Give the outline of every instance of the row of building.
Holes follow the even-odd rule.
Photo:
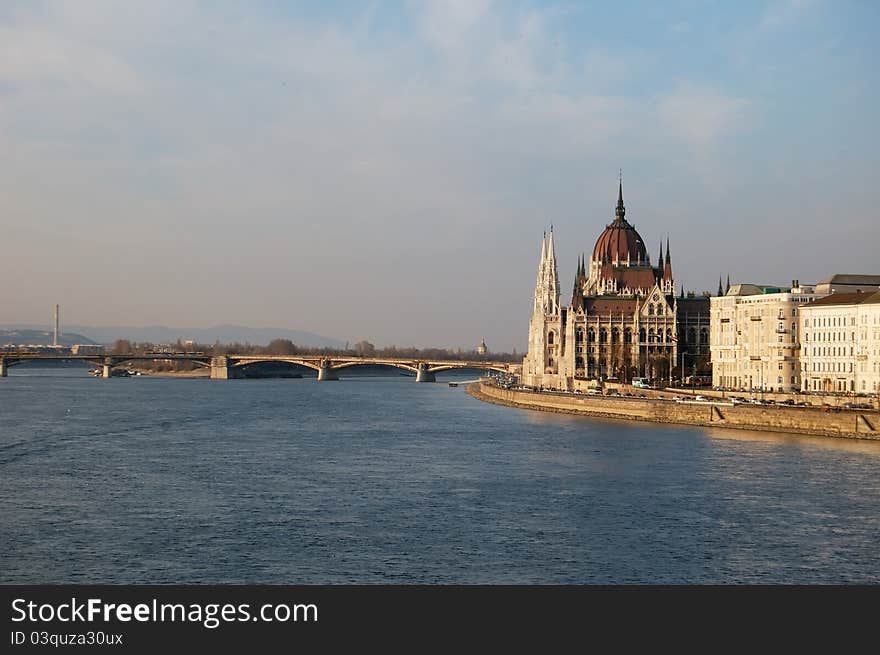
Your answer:
[[[669,240],[660,245],[657,263],[652,262],[642,238],[626,217],[621,181],[614,218],[601,232],[589,258],[582,256],[578,263],[570,305],[562,305],[552,226],[542,242],[529,329],[528,351],[523,360],[522,383],[530,387],[569,390],[588,387],[596,380],[646,378],[669,381],[699,374],[710,375],[714,386],[737,390],[807,391],[880,393],[880,275],[835,275],[813,287],[794,281],[789,288],[744,284],[729,285],[717,295],[676,292]]]
[[[880,393],[880,275],[835,275],[814,286],[802,285],[796,280],[787,288],[741,284],[732,286],[724,296],[711,298],[710,341],[713,385],[725,389],[757,389],[788,392],[804,391],[821,392]]]

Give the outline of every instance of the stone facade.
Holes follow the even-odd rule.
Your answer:
[[[635,376],[669,379],[683,368],[690,373],[696,360],[709,355],[709,303],[706,297],[676,297],[668,239],[664,256],[662,243],[657,267],[652,265],[640,235],[626,219],[621,184],[614,219],[598,237],[589,262],[585,257],[578,261],[571,306],[561,306],[553,230],[542,241],[529,334],[528,351],[523,361],[523,383],[529,386],[571,390],[587,380],[615,379],[628,380]]]
[[[801,310],[816,298],[813,287],[803,286],[795,281],[792,287],[784,288],[746,284],[738,284],[730,287],[725,295],[711,298],[710,320],[711,324],[711,353],[713,386],[748,391],[757,390],[791,392],[800,390],[801,384],[798,355],[800,346],[798,321]]]
[[[842,392],[876,394],[880,393],[880,291],[873,293],[839,293],[827,296],[802,309],[800,323],[803,340],[800,357],[801,373],[804,389],[809,391]]]

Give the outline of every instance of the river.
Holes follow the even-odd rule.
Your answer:
[[[420,384],[400,375],[364,376],[319,383],[312,378],[219,381],[149,377],[94,379],[82,369],[40,369],[21,366],[0,381],[0,583],[554,583],[880,583],[880,443],[590,419],[487,405],[444,383]]]

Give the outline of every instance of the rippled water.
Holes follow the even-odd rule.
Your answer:
[[[805,437],[594,420],[486,405],[443,383],[421,385],[401,376],[369,377],[322,383],[310,379],[217,381],[151,378],[93,379],[80,370],[40,370],[21,367],[0,381],[0,582],[225,583],[603,583],[880,582],[880,444]]]

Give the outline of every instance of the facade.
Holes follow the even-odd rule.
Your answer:
[[[799,364],[799,319],[801,311],[816,299],[815,288],[801,285],[795,280],[792,287],[785,288],[747,284],[737,284],[730,287],[724,296],[713,297],[710,302],[712,379],[714,387],[741,390],[757,390],[791,392],[801,390],[801,372]]]
[[[835,293],[818,300],[802,310],[800,320],[803,337],[800,360],[804,390],[816,392],[841,392],[875,394],[880,393],[880,290],[873,293]]]
[[[621,184],[614,219],[598,237],[589,260],[582,256],[578,263],[570,307],[561,305],[553,229],[542,241],[529,334],[528,351],[523,361],[523,383],[529,386],[570,390],[579,386],[579,382],[600,379],[628,380],[635,376],[668,379],[683,369],[691,373],[696,362],[709,355],[709,305],[707,297],[676,297],[668,238],[664,255],[662,242],[657,266],[652,265],[641,236],[626,219]]]

